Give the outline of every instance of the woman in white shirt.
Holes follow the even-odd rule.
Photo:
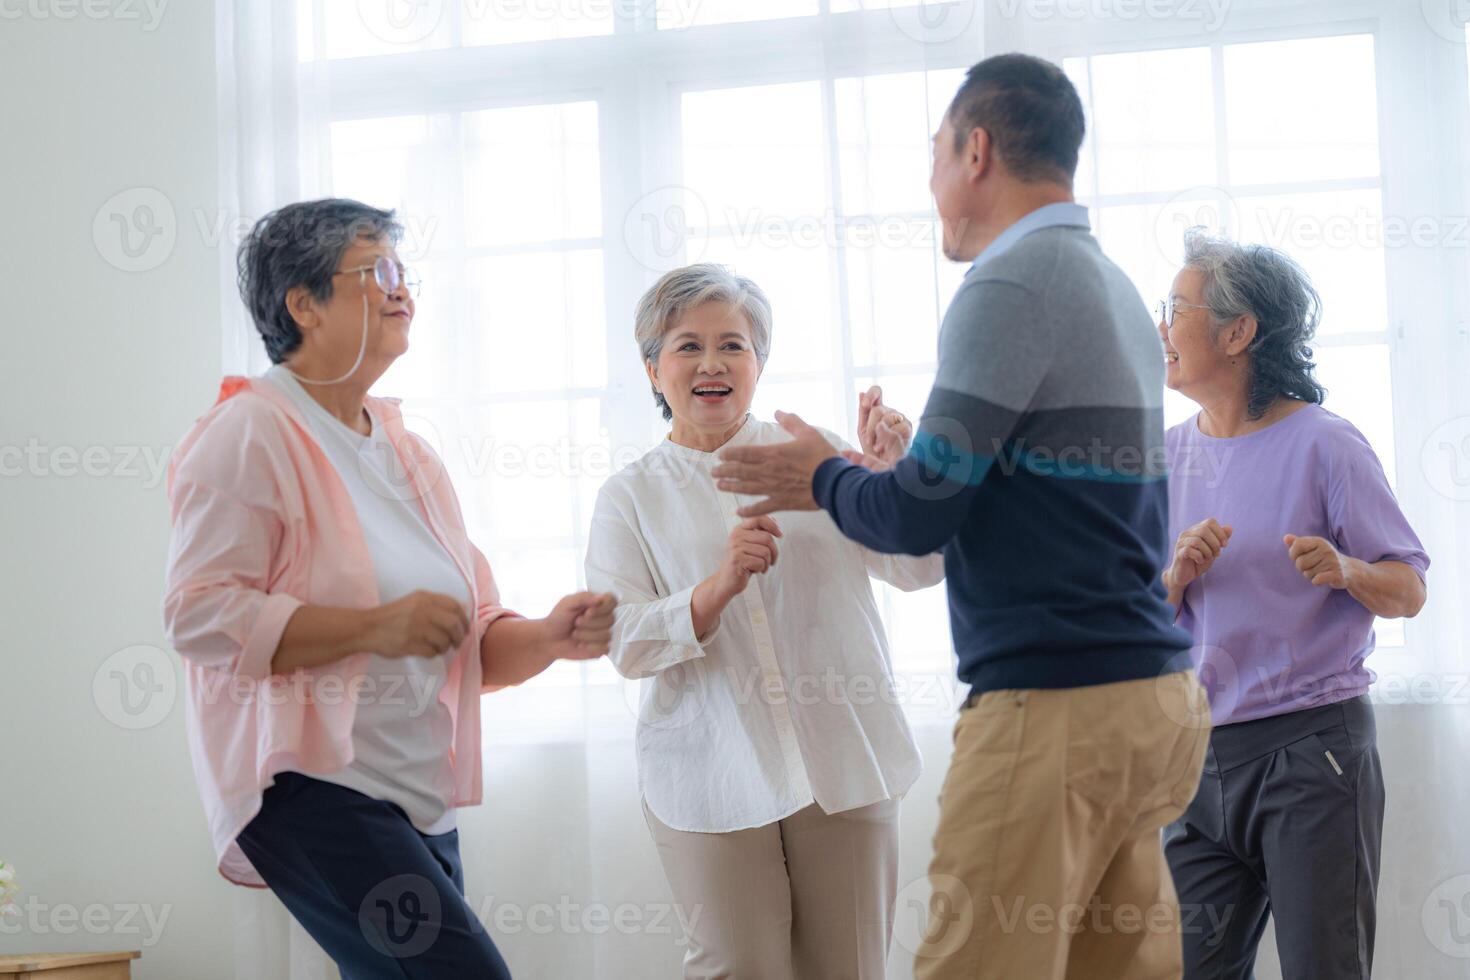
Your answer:
[[[735,512],[748,501],[716,489],[709,472],[725,445],[771,443],[789,438],[779,426],[752,418],[748,410],[770,346],[771,306],[758,286],[718,265],[700,264],[667,273],[639,302],[635,332],[659,406],[673,427],[667,440],[606,482],[597,499],[587,556],[588,587],[620,596],[609,657],[624,677],[645,678],[636,739],[645,816],[689,934],[685,978],[882,978],[897,892],[897,803],[920,773],[920,756],[894,692],[888,650],[868,575],[908,591],[933,585],[943,578],[942,556],[885,556],[868,551],[843,536],[823,511],[741,520]],[[862,400],[864,449],[891,462],[904,453],[907,423],[870,394]]]

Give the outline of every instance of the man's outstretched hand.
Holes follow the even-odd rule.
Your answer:
[[[766,498],[738,510],[740,517],[756,517],[779,511],[818,509],[812,490],[813,477],[821,463],[840,454],[817,429],[808,425],[793,413],[776,412],[776,419],[794,440],[774,445],[730,447],[720,453],[721,462],[713,471],[717,488],[723,491]]]

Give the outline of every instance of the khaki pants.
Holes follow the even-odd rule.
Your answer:
[[[928,926],[916,952],[915,980],[1177,980],[1183,975],[1178,902],[1161,846],[1160,830],[1183,813],[1197,789],[1209,733],[1208,703],[1192,672],[1185,671],[1142,680],[1070,689],[991,691],[962,713],[954,732],[954,754],[942,791],[930,878],[933,889]]]
[[[814,804],[779,822],[757,828],[726,833],[696,833],[674,830],[662,824],[644,804],[644,813],[689,936],[683,972],[686,980],[882,980],[889,947],[897,886],[898,800],[892,800],[830,815]]]

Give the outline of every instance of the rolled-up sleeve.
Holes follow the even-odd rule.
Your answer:
[[[303,601],[288,594],[268,592],[272,558],[280,543],[284,527],[276,513],[240,501],[224,490],[197,481],[175,481],[170,487],[171,533],[167,564],[164,615],[165,635],[174,649],[191,662],[262,680],[271,675],[271,664],[286,625]]]
[[[696,636],[691,613],[692,587],[670,594],[661,594],[637,534],[604,487],[597,500],[590,533],[585,567],[588,589],[616,594],[618,601],[608,658],[620,674],[632,679],[648,677],[677,664],[704,657],[704,648],[719,634],[719,624],[704,638]]]
[[[1343,441],[1337,452],[1339,458],[1332,467],[1333,477],[1328,490],[1328,512],[1336,545],[1349,556],[1371,564],[1386,561],[1402,562],[1415,569],[1422,580],[1426,578],[1430,560],[1420,540],[1401,509],[1376,454],[1366,440],[1355,434],[1355,438]]]
[[[473,555],[476,595],[475,622],[478,636],[482,637],[491,624],[502,618],[520,618],[518,613],[513,612],[502,605],[496,583],[488,560],[478,547],[471,543],[470,547]]]

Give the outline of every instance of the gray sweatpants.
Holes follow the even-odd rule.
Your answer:
[[[1268,914],[1272,916],[1283,976],[1296,980],[1366,980],[1370,976],[1376,919],[1375,906],[1385,797],[1371,702],[1364,696],[1334,704],[1217,728],[1212,734],[1199,791],[1184,816],[1165,829],[1165,850],[1180,900],[1186,980],[1249,980]]]

